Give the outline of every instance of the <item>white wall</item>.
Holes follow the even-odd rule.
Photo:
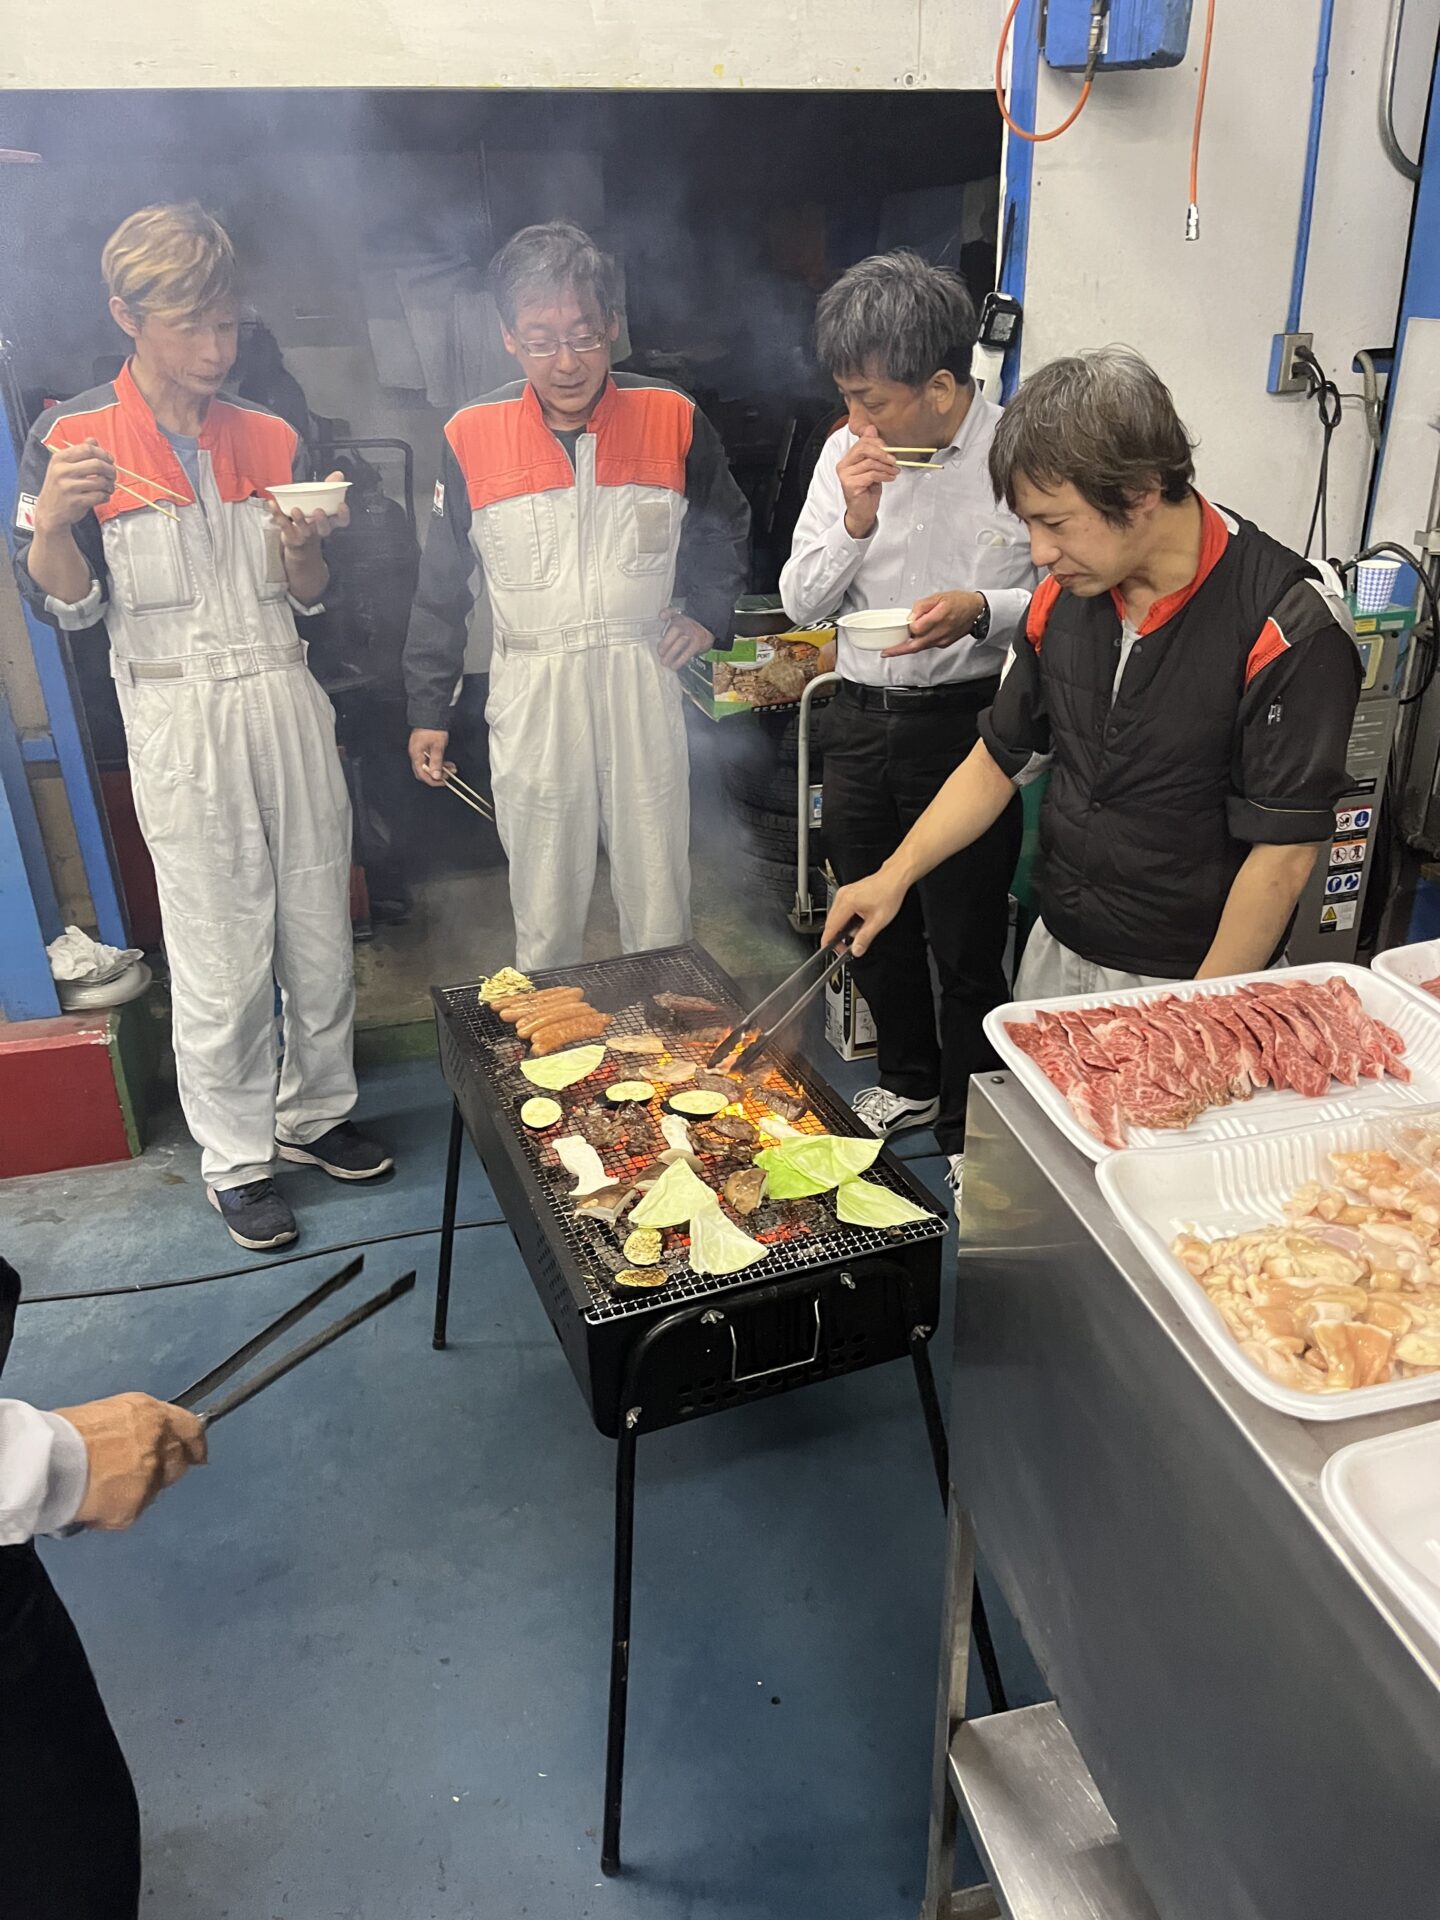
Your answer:
[[[1204,6],[1197,0],[1188,61],[1167,73],[1101,76],[1075,128],[1037,152],[1021,372],[1060,352],[1122,340],[1146,354],[1166,378],[1199,445],[1197,464],[1201,488],[1292,544],[1303,541],[1315,492],[1320,436],[1313,403],[1265,393],[1272,335],[1284,329],[1293,261],[1319,11],[1317,0],[1219,0],[1201,157],[1201,239],[1184,240],[1189,148]],[[1340,0],[1336,14],[1302,326],[1315,332],[1315,353],[1342,390],[1358,389],[1352,353],[1393,341],[1413,189],[1389,164],[1379,142],[1376,111],[1385,9],[1379,0]],[[1358,406],[1347,403],[1331,462],[1331,552],[1350,554],[1359,538],[1372,454]],[[1410,0],[1400,121],[1409,152],[1418,151],[1421,106],[1435,42],[1437,0]],[[1076,81],[1041,70],[1039,119],[1050,126],[1074,103]]]
[[[205,0],[38,0],[0,40],[0,86],[45,88],[202,87],[641,87],[646,88],[983,86],[993,57],[999,18],[993,0],[541,0],[535,7],[500,0]]]

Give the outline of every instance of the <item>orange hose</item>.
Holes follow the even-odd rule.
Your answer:
[[[1189,174],[1189,202],[1192,207],[1198,206],[1198,175],[1199,153],[1214,25],[1216,0],[1209,0],[1193,127]]]
[[[1052,129],[1042,132],[1024,129],[1010,116],[1004,96],[1003,71],[1005,51],[1021,0],[1011,0],[997,50],[994,73],[994,91],[998,107],[1005,124],[1012,134],[1028,143],[1039,144],[1057,138],[1072,126],[1083,109],[1091,93],[1093,81],[1088,73],[1074,108],[1064,120]]]

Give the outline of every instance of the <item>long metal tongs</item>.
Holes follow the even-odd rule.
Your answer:
[[[458,799],[485,818],[493,823],[495,819],[493,804],[487,797],[463,781],[453,769],[446,770],[444,785]]]
[[[228,1356],[174,1400],[174,1404],[196,1413],[207,1428],[236,1410],[314,1355],[412,1290],[416,1279],[414,1270],[289,1350],[207,1408],[198,1404],[242,1370],[249,1362],[361,1272],[365,1262],[362,1254],[322,1283]]]
[[[745,1043],[732,1063],[732,1071],[740,1072],[764,1050],[770,1039],[822,990],[834,969],[845,956],[858,922],[850,923],[835,942],[816,950],[725,1035],[707,1058],[706,1068],[714,1068],[726,1059],[740,1041]]]

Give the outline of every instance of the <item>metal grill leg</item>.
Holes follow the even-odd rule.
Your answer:
[[[436,1303],[432,1345],[437,1352],[445,1349],[461,1153],[464,1137],[464,1126],[458,1102],[453,1102],[447,1156],[437,1281]]]
[[[943,1506],[948,1511],[950,1498],[948,1441],[926,1341],[911,1330],[911,1355]],[[1008,1703],[991,1632],[977,1580],[972,1593],[971,1622],[975,1644],[992,1712],[1006,1712]]]
[[[948,1511],[949,1479],[949,1462],[948,1441],[926,1340],[916,1328],[910,1334],[911,1357],[943,1507]]]
[[[607,1749],[601,1865],[604,1875],[613,1876],[620,1872],[620,1839],[629,1673],[634,1536],[638,1409],[626,1408],[617,1447],[612,1641],[607,1736]]]

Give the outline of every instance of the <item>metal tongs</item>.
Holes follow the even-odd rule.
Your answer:
[[[838,963],[845,958],[859,922],[851,921],[833,943],[819,948],[723,1036],[704,1063],[709,1070],[722,1063],[740,1041],[745,1042],[730,1068],[738,1074],[762,1052],[773,1036],[822,990]]]
[[[364,1268],[363,1254],[323,1282],[231,1354],[175,1399],[173,1404],[195,1413],[206,1428],[227,1416],[326,1347],[412,1290],[417,1276],[413,1270],[283,1354],[205,1409],[197,1404],[241,1371],[251,1360],[350,1281]]]
[[[453,795],[493,824],[495,820],[493,804],[487,797],[471,787],[461,779],[453,767],[446,766],[444,784]]]
[[[171,1403],[196,1414],[202,1426],[207,1429],[298,1367],[302,1363],[412,1290],[417,1276],[414,1270],[282,1355],[206,1409],[196,1404],[241,1371],[247,1363],[362,1271],[365,1262],[362,1254],[302,1298],[181,1394]],[[59,1537],[70,1538],[87,1530],[85,1524],[76,1522],[59,1529]]]

